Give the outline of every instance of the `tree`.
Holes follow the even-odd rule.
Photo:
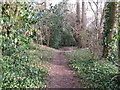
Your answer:
[[[80,4],[79,0],[77,0],[76,5],[77,3],[76,8],[76,22],[74,27],[72,27],[73,33],[73,35],[77,43],[78,47],[82,48],[80,47],[84,46],[82,44],[82,40],[80,34],[81,27],[80,14]]]
[[[119,71],[120,73],[120,2],[118,7],[119,7],[118,11],[119,9],[118,16],[119,14],[118,19],[118,59]]]
[[[79,0],[77,0],[76,13],[76,23],[79,24],[80,24],[80,4]]]
[[[119,24],[118,37],[118,61],[119,71],[120,73],[120,22],[119,20]]]
[[[108,2],[106,11],[106,15],[105,16],[106,20],[104,26],[104,31],[103,35],[104,33],[103,41],[104,39],[103,51],[103,55],[101,55],[105,58],[107,58],[111,49],[112,49],[112,45],[111,45],[113,41],[113,37],[115,30],[114,25],[115,27],[116,21],[115,23],[116,17],[116,9],[117,11],[116,3],[114,2]]]
[[[82,0],[82,15],[81,24],[81,26],[82,24],[81,29],[84,30],[86,26],[85,23],[85,17],[86,19],[85,14],[85,4],[84,0]]]

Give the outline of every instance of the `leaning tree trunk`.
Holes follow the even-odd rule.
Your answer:
[[[81,26],[80,23],[80,4],[79,0],[77,0],[76,13],[76,21],[75,26],[73,30],[73,35],[77,43],[79,48],[83,47],[82,46],[82,43],[80,33]]]
[[[112,46],[110,45],[113,39],[113,37],[115,30],[114,29],[116,17],[116,9],[117,11],[116,3],[114,2],[109,2],[107,6],[109,8],[108,11],[110,13],[106,13],[106,17],[107,17],[106,22],[106,28],[104,29],[107,29],[103,31],[106,33],[104,37],[106,38],[104,38],[105,40],[103,48],[103,57],[106,58],[108,57],[109,53],[112,48]],[[109,20],[107,21],[108,18]],[[107,16],[108,15],[108,17]]]

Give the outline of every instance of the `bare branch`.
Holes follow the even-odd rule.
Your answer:
[[[91,2],[88,2],[90,6],[90,7],[94,14],[95,14],[95,12],[93,8],[92,7]]]
[[[98,2],[93,1],[93,2],[98,9]]]
[[[104,19],[105,13],[106,6],[105,8],[106,4],[105,4],[101,15],[100,26],[101,27]]]

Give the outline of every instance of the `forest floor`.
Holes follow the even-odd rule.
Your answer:
[[[75,71],[71,70],[68,65],[68,62],[65,58],[63,54],[65,52],[70,51],[69,48],[62,48],[61,50],[57,51],[53,54],[53,59],[50,63],[50,66],[49,71],[50,71],[48,79],[47,77],[48,83],[48,88],[80,88],[80,82],[79,84],[80,80],[76,77],[75,76]]]

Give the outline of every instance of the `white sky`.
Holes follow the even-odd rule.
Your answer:
[[[96,1],[100,2],[107,1],[116,1],[114,0],[84,0],[84,3],[85,2],[89,2]],[[64,0],[48,0],[46,1],[54,4],[52,5],[54,5]],[[77,0],[69,0],[69,3],[75,4]],[[45,1],[43,0],[32,0],[35,1],[39,1],[37,2],[41,1]],[[83,1],[83,0],[79,0],[82,1]],[[116,0],[119,1],[120,1],[120,0]]]
[[[46,0],[54,4],[55,4],[59,2],[63,0]],[[43,0],[16,0],[19,1],[35,1],[39,2],[40,1],[45,1]],[[106,1],[110,1],[108,2],[113,1],[111,2],[116,1],[120,1],[120,0],[98,0],[99,1],[97,2]],[[77,0],[69,0],[69,2],[74,4],[76,1]],[[97,0],[85,0],[83,1],[88,2],[89,1],[89,2],[93,1],[97,1]],[[0,1],[4,1],[2,2],[7,1],[15,1],[13,0],[0,0]],[[79,0],[81,1],[83,0]]]

